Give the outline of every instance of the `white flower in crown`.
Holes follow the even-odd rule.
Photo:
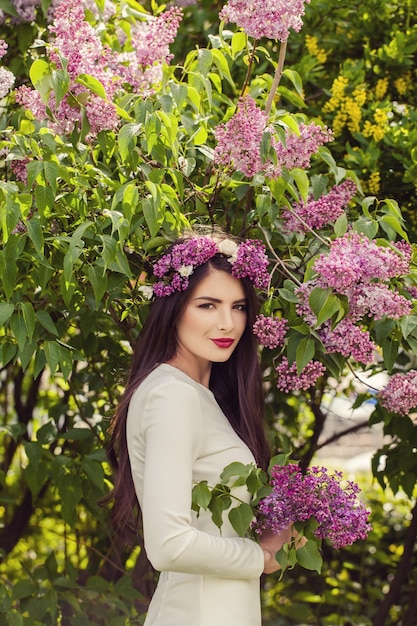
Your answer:
[[[138,288],[138,290],[143,296],[143,298],[147,300],[151,300],[153,296],[153,287],[149,285],[143,285]]]
[[[193,272],[194,268],[193,269],[193,265],[187,265],[179,268],[178,273],[179,273],[181,277],[186,277],[190,276]]]
[[[229,257],[228,261],[232,263],[236,260],[237,254],[238,246],[233,240],[225,239],[218,244],[219,252]]]

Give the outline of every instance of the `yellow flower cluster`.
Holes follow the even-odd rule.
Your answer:
[[[383,78],[378,80],[376,85],[375,88],[375,100],[379,100],[383,99],[387,91],[389,82],[387,78]]]
[[[382,140],[386,133],[387,128],[388,124],[388,116],[387,112],[379,108],[377,108],[374,114],[374,119],[375,123],[372,123],[368,120],[364,123],[363,134],[366,137],[371,137],[377,142]]]
[[[367,188],[369,192],[370,193],[374,195],[378,194],[380,190],[380,185],[381,177],[379,172],[372,172],[367,182]]]
[[[320,63],[325,63],[327,59],[327,54],[324,48],[319,48],[318,41],[317,37],[309,35],[306,35],[306,46],[308,51],[310,55],[315,56]]]
[[[401,76],[397,79],[394,82],[395,87],[399,94],[402,95],[406,94],[410,85],[412,80],[412,76],[410,72],[408,72],[403,76]]]
[[[337,109],[343,100],[345,96],[345,90],[348,85],[348,78],[343,76],[338,76],[333,82],[331,90],[331,97],[329,101],[324,105],[323,110],[326,112],[331,112]]]
[[[331,98],[323,107],[324,112],[331,112],[337,110],[336,116],[333,122],[332,127],[335,136],[339,135],[345,126],[346,126],[351,133],[359,132],[362,115],[361,107],[365,104],[367,98],[366,94],[365,85],[358,85],[353,91],[351,96],[346,94],[346,89],[349,82],[347,77],[340,76],[334,80],[331,91]]]

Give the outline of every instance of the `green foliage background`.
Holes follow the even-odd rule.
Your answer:
[[[360,191],[345,221],[319,234],[327,239],[342,235],[349,222],[355,230],[383,241],[415,237],[415,200],[417,159],[416,94],[416,0],[346,2],[339,0],[313,0],[307,7],[302,32],[290,35],[284,73],[275,98],[275,121],[291,125],[316,118],[337,130],[335,142],[321,149],[310,170],[286,172],[279,181],[249,180],[238,173],[222,178],[212,169],[213,127],[231,117],[246,76],[250,42],[232,23],[219,31],[218,12],[224,3],[203,1],[188,7],[172,50],[175,55],[156,94],[144,99],[126,91],[117,102],[122,119],[118,132],[105,131],[88,144],[83,127],[68,137],[57,135],[16,105],[12,92],[1,108],[2,177],[0,183],[0,410],[0,552],[0,624],[23,625],[142,624],[154,580],[139,545],[130,553],[123,552],[109,528],[108,513],[96,503],[108,491],[110,478],[104,451],[105,434],[123,381],[131,350],[149,306],[138,290],[160,245],[191,224],[219,224],[232,233],[267,239],[282,262],[266,312],[276,311],[290,320],[293,352],[300,369],[314,355],[325,363],[331,376],[342,381],[351,363],[325,354],[310,327],[301,324],[295,312],[293,276],[306,281],[322,245],[314,234],[292,238],[281,235],[280,208],[306,196],[311,185],[322,191],[348,175],[357,181]],[[417,565],[413,553],[417,534],[415,504],[417,428],[415,420],[390,414],[377,404],[370,423],[382,423],[390,442],[376,455],[373,467],[376,482],[364,481],[365,494],[372,506],[373,532],[367,541],[337,553],[327,548],[322,576],[294,569],[280,582],[270,576],[263,581],[265,624],[276,626],[296,624],[349,625],[413,624],[416,616]],[[271,443],[278,451],[290,441],[296,458],[309,465],[327,417],[321,406],[328,384],[327,377],[314,389],[290,399],[271,386],[267,415]],[[65,93],[65,79],[44,64],[45,50],[36,40],[47,39],[45,15],[49,2],[43,1],[34,24],[13,24],[8,18],[0,27],[0,36],[10,44],[2,63],[14,72],[18,83]],[[413,314],[398,322],[368,323],[380,348],[381,360],[374,369],[392,372],[414,368],[417,351],[417,317]],[[260,41],[247,92],[265,104],[280,50],[275,41]],[[117,12],[100,31],[104,41],[114,46],[116,28],[138,19],[142,10],[157,13],[163,4],[121,0]],[[10,167],[12,159],[29,159],[27,184],[16,180]],[[92,77],[84,76],[86,90],[102,93]],[[271,353],[262,353],[268,383]],[[1,0],[0,9],[11,12],[11,2]],[[414,268],[406,281],[415,285]],[[370,397],[358,397],[357,406]],[[317,312],[326,315],[325,305]]]

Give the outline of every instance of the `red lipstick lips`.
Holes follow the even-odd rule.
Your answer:
[[[228,348],[234,343],[234,339],[228,338],[215,338],[217,339],[212,339],[213,343],[217,346],[221,348]]]

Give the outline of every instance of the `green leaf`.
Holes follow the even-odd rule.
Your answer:
[[[95,299],[96,308],[98,308],[107,290],[108,285],[108,281],[107,276],[102,267],[101,268],[95,265],[93,266],[89,266],[87,271],[89,280],[93,288],[94,295]]]
[[[383,357],[384,363],[389,373],[391,373],[392,370],[397,358],[400,345],[398,341],[385,340],[382,345]]]
[[[320,575],[322,567],[323,560],[318,549],[317,544],[314,540],[308,540],[305,545],[296,550],[296,554],[297,562],[304,568],[308,570],[317,571]]]
[[[345,213],[341,214],[334,224],[334,232],[337,238],[339,238],[343,236],[347,231],[348,226],[348,222],[347,217]]]
[[[78,475],[70,474],[64,474],[59,477],[57,481],[57,486],[61,503],[61,513],[64,520],[72,527],[74,527],[77,517],[77,507],[82,497],[82,489],[81,480]]]
[[[13,314],[14,312],[14,305],[11,303],[0,302],[0,327],[3,327]]]
[[[244,537],[249,529],[251,525],[254,518],[254,512],[252,508],[249,504],[245,503],[241,503],[238,507],[234,508],[229,512],[228,517],[230,522],[232,526],[239,536]]]
[[[95,77],[88,74],[80,74],[74,81],[88,88],[95,94],[102,98],[103,100],[107,100],[107,96],[104,88],[101,82]]]
[[[17,12],[15,7],[10,0],[0,0],[0,9],[6,13],[15,17],[19,17],[20,18],[19,14]]]
[[[379,225],[377,221],[372,219],[369,219],[363,216],[362,216],[353,223],[353,230],[359,234],[363,234],[371,240],[377,235],[379,229]]]
[[[44,350],[46,361],[48,365],[52,375],[57,371],[58,365],[60,361],[60,350],[58,344],[54,341],[46,341],[44,344]]]
[[[213,61],[213,57],[211,51],[203,48],[200,48],[197,53],[198,65],[199,73],[205,77],[208,73],[211,67]]]
[[[30,302],[24,302],[19,305],[21,309],[24,322],[26,330],[27,336],[30,340],[32,340],[34,333],[36,320],[34,311],[33,306]]]
[[[26,326],[23,317],[21,310],[17,310],[15,314],[11,317],[10,322],[10,327],[15,337],[20,351],[23,351],[25,345],[27,340]]]
[[[417,316],[415,315],[409,315],[405,316],[401,319],[399,324],[404,338],[405,339],[416,329],[417,325]]]
[[[245,484],[246,480],[249,475],[256,467],[252,464],[246,465],[240,462],[233,462],[224,468],[220,476],[223,483],[228,484],[232,478],[237,478],[241,480],[233,483],[235,485],[239,484],[241,485]]]
[[[308,363],[313,359],[315,352],[315,340],[311,337],[304,337],[299,343],[296,352],[296,356],[297,370],[299,376],[303,370]]]
[[[102,464],[96,461],[84,459],[82,463],[82,467],[92,484],[96,486],[100,491],[104,491],[105,487],[104,480],[105,476]]]
[[[51,71],[49,63],[41,59],[36,59],[30,67],[29,74],[31,81],[35,88],[39,93],[44,104],[48,104],[49,99],[49,95],[53,87]]]
[[[246,33],[242,31],[239,31],[233,34],[231,42],[232,54],[233,59],[235,60],[237,55],[243,50],[246,50],[247,44],[247,37]]]
[[[309,179],[307,174],[305,170],[297,168],[293,168],[291,171],[292,178],[293,177],[302,199],[305,203],[307,201],[309,189]]]
[[[26,222],[27,230],[29,237],[34,245],[36,251],[40,257],[43,257],[44,251],[44,240],[42,228],[40,220],[36,218],[32,218]]]
[[[198,512],[200,507],[207,511],[207,509],[211,500],[212,495],[206,481],[201,481],[193,487],[192,492],[192,496],[193,510]]]
[[[67,71],[63,69],[57,69],[52,72],[51,78],[51,82],[55,97],[56,103],[58,106],[62,100],[68,92],[70,83],[70,77]]]
[[[121,156],[124,162],[131,153],[136,146],[136,139],[140,132],[142,128],[142,124],[133,123],[123,125],[120,130],[118,136],[118,143]]]
[[[65,433],[61,434],[60,437],[65,440],[75,441],[87,439],[92,436],[91,430],[88,428],[79,427],[71,429]]]
[[[382,229],[387,233],[390,238],[392,236],[390,231],[393,231],[401,236],[403,239],[408,240],[408,236],[398,219],[392,215],[384,215],[379,219]]]
[[[43,310],[40,310],[35,313],[36,318],[41,325],[46,330],[50,333],[56,336],[60,336],[59,335],[58,331],[51,317],[47,311]]]
[[[218,528],[221,528],[223,521],[223,512],[229,508],[231,504],[231,500],[230,496],[222,494],[217,496],[215,489],[212,493],[212,498],[208,508],[210,509],[213,522]]]

